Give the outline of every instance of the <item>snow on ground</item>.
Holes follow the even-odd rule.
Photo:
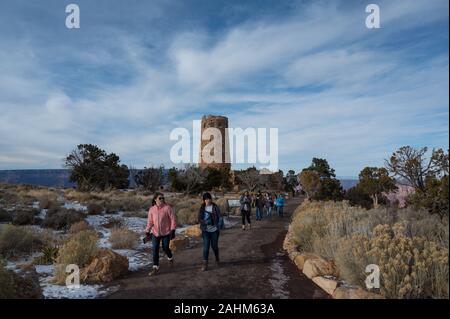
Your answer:
[[[111,249],[111,244],[109,241],[110,235],[111,237],[111,231],[108,229],[102,228],[97,230],[102,234],[102,236],[98,241],[98,246],[102,248],[107,248]]]
[[[54,265],[35,265],[36,272],[41,275],[51,275],[53,273],[54,269]]]
[[[48,299],[90,299],[102,297],[107,295],[113,292],[119,288],[117,286],[113,287],[106,288],[102,285],[80,285],[79,288],[75,287],[68,287],[64,285],[57,285],[52,283],[53,277],[52,275],[54,271],[54,265],[36,265],[35,268],[40,277],[39,281],[43,292],[44,297]]]
[[[141,234],[143,233],[145,229],[147,224],[147,220],[146,218],[134,217],[125,217],[121,216],[124,221],[125,226],[131,230]]]
[[[67,209],[74,209],[80,211],[87,211],[87,207],[84,205],[83,205],[76,201],[72,202],[70,201],[66,201],[63,207]]]
[[[273,292],[272,295],[274,298],[287,299],[289,298],[289,293],[286,289],[286,286],[289,279],[287,275],[285,274],[280,257],[283,256],[283,253],[277,253],[277,258],[274,259],[270,267],[272,274],[271,279],[269,279],[269,283],[271,284]]]
[[[150,252],[138,251],[134,250],[122,249],[118,249],[113,251],[127,257],[129,262],[129,271],[136,271],[142,268],[148,267],[152,263],[151,258],[152,258]]]
[[[224,225],[225,229],[231,228],[235,226],[239,223],[240,218],[239,216],[239,220],[232,220],[232,219],[228,217],[224,217]]]
[[[48,211],[48,209],[41,209],[39,214],[37,216],[38,218],[45,219]]]
[[[106,224],[111,221],[112,217],[113,216],[105,215],[90,215],[85,218],[87,223],[97,229],[101,228],[101,225]]]

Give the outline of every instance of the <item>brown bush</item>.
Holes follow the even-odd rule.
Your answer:
[[[74,209],[69,209],[62,208],[54,210],[48,210],[46,217],[42,223],[42,227],[51,228],[58,230],[62,230],[61,229],[65,230],[69,229],[71,225],[84,219],[84,214]]]
[[[91,261],[91,260],[95,255],[97,251],[97,243],[98,237],[96,231],[86,230],[85,231],[81,231],[70,238],[69,241],[60,248],[58,256],[56,260],[55,273],[55,282],[58,284],[64,284],[67,275],[65,271],[67,265],[74,264],[81,268]]]
[[[368,264],[377,264],[380,268],[380,284],[381,294],[387,298],[449,298],[448,283],[449,279],[448,266],[448,250],[422,237],[405,237],[404,232],[404,224],[400,222],[392,226],[388,225],[378,225],[374,231],[374,237],[370,238],[356,233],[351,238],[342,241],[336,255],[336,263],[340,270],[341,277],[351,283],[363,285],[367,274],[363,272]]]
[[[93,201],[88,204],[87,209],[89,215],[98,215],[102,213],[104,209],[104,208],[101,202],[95,202]]]
[[[388,298],[448,298],[448,221],[409,208],[397,210],[383,208],[368,210],[361,208],[351,207],[345,202],[309,202],[301,205],[296,211],[292,222],[293,238],[302,251],[312,252],[334,261],[339,269],[340,276],[347,282],[365,287],[366,276],[365,267],[370,264],[375,264],[380,267],[381,277],[381,294]]]
[[[47,194],[49,195],[44,195],[39,198],[39,208],[42,209],[48,209],[50,206],[54,205],[55,202],[57,202],[57,198],[56,194],[50,194],[52,195]]]
[[[33,225],[35,222],[35,216],[36,212],[35,210],[31,210],[27,209],[29,210],[20,210],[15,212],[12,222],[15,225]]]
[[[81,220],[81,221],[75,223],[71,225],[69,230],[69,234],[73,235],[79,233],[79,232],[89,230],[93,230],[93,227],[86,222],[85,220]]]
[[[0,229],[0,254],[7,258],[14,256],[27,255],[31,255],[32,253],[41,249],[43,245],[43,241],[35,231],[29,228],[23,226],[5,225]]]
[[[134,249],[138,246],[139,242],[139,235],[136,233],[126,228],[114,228],[111,233],[109,240],[113,249]]]
[[[177,211],[176,210],[177,222],[179,225],[193,225],[198,223],[198,210],[185,208],[184,208]]]

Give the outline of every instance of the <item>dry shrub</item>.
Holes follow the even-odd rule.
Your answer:
[[[106,201],[105,204],[105,213],[108,214],[113,214],[118,212],[122,209],[121,202],[118,200],[112,199],[114,200]]]
[[[54,205],[55,202],[57,202],[57,198],[56,194],[52,194],[50,195],[43,195],[43,196],[39,198],[39,208],[42,209],[47,209],[51,206]]]
[[[93,230],[93,227],[86,222],[85,220],[82,220],[73,224],[72,224],[69,230],[69,234],[73,235],[78,233],[82,231],[91,230]]]
[[[348,239],[342,241],[336,256],[336,263],[340,271],[342,278],[353,284],[363,285],[367,274],[363,272],[368,264],[377,264],[380,268],[380,292],[387,298],[449,298],[448,283],[449,279],[448,266],[448,250],[441,246],[422,237],[405,237],[405,224],[401,222],[393,225],[378,225],[374,230],[373,238],[357,234]]]
[[[4,225],[0,230],[0,254],[7,258],[14,256],[27,255],[31,255],[33,252],[38,251],[42,248],[43,242],[39,235],[32,229],[24,226]]]
[[[90,262],[97,252],[97,244],[98,236],[96,232],[91,230],[85,230],[77,233],[70,238],[69,241],[60,248],[58,256],[56,260],[55,273],[55,282],[58,284],[64,284],[67,274],[65,271],[68,264],[76,264],[80,269]]]
[[[87,208],[88,214],[91,215],[98,215],[102,213],[104,209],[103,204],[102,202],[96,201],[92,201],[88,204]]]
[[[84,214],[78,211],[73,209],[68,209],[62,208],[56,209],[56,208],[51,210],[49,209],[47,213],[46,217],[42,223],[43,227],[56,229],[57,230],[65,230],[70,229],[71,225],[84,219]]]
[[[176,211],[177,221],[177,223],[181,225],[193,225],[198,223],[198,210],[185,208]]]
[[[139,240],[139,235],[136,233],[126,228],[114,228],[111,233],[109,240],[113,249],[134,249],[138,246]]]
[[[375,264],[380,267],[381,277],[381,294],[388,298],[448,298],[448,220],[442,220],[421,211],[415,211],[409,208],[397,210],[383,208],[368,210],[350,206],[345,202],[310,202],[302,204],[296,211],[292,223],[294,241],[303,251],[316,253],[335,262],[343,279],[350,283],[365,287],[365,280],[367,276],[365,269],[368,264]]]
[[[38,211],[37,211],[33,209],[22,209],[24,210],[19,210],[15,212],[12,222],[15,225],[33,225],[35,222],[35,216]]]
[[[94,200],[99,200],[100,198],[93,193],[89,192],[82,192],[77,190],[71,189],[67,189],[69,190],[65,190],[64,194],[65,198],[71,201],[76,201],[83,204],[87,204],[89,201]]]

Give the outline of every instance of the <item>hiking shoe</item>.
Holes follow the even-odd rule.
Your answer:
[[[203,271],[207,271],[208,269],[208,261],[203,261],[203,264],[201,270]]]
[[[149,274],[149,276],[154,276],[158,273],[159,269],[160,268],[154,267],[153,267]]]

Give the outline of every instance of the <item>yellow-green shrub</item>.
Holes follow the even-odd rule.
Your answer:
[[[348,239],[341,241],[336,256],[336,264],[339,268],[341,277],[350,283],[364,286],[364,281],[367,275],[364,271],[367,264],[377,264],[380,268],[380,291],[386,298],[448,298],[449,294],[448,289],[449,276],[448,271],[448,250],[441,246],[422,237],[408,237],[404,235],[405,228],[402,222],[392,225],[377,225],[374,230],[374,236],[370,238],[360,234],[355,234]]]
[[[58,256],[56,260],[55,273],[55,282],[59,284],[64,284],[67,275],[65,271],[67,265],[72,264],[76,264],[80,269],[88,263],[94,257],[97,250],[97,243],[98,237],[96,232],[91,230],[85,230],[77,233],[70,238],[69,241],[60,248]]]
[[[422,298],[426,297],[441,298],[448,298],[448,283],[449,279],[448,270],[448,220],[431,216],[425,212],[415,211],[410,208],[396,210],[383,208],[368,210],[350,206],[345,202],[308,202],[301,205],[295,212],[292,223],[293,237],[294,241],[302,251],[316,253],[336,263],[341,277],[347,282],[365,287],[364,282],[368,274],[364,272],[368,264],[375,264],[380,267],[381,275],[381,293],[388,298]]]
[[[195,209],[183,208],[175,212],[177,219],[177,223],[180,225],[193,225],[198,223],[198,208],[197,210]]]

